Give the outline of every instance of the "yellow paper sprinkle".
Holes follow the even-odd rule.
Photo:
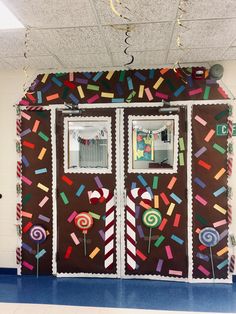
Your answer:
[[[89,256],[92,260],[99,252],[100,250],[100,248],[96,247],[91,253]]]
[[[228,247],[227,246],[225,247],[216,253],[218,255],[216,256],[221,256],[226,253],[228,252]]]
[[[43,190],[43,191],[48,192],[49,190],[49,188],[44,185],[40,183],[38,183],[37,187]]]
[[[175,206],[174,202],[173,204],[172,202],[169,206],[167,213],[168,216],[171,216]]]
[[[85,96],[83,90],[81,86],[79,86],[77,87],[80,97],[80,98],[84,98]]]
[[[212,207],[214,207],[214,209],[218,210],[220,212],[225,215],[226,214],[226,210],[217,204],[216,204]]]
[[[143,98],[144,90],[144,85],[140,85],[139,89],[138,98]]]
[[[43,147],[40,152],[40,153],[38,157],[39,160],[42,160],[43,159],[45,154],[47,150],[47,149]]]
[[[101,97],[108,98],[114,98],[114,93],[110,93],[102,92],[101,95]]]
[[[115,71],[109,71],[106,77],[107,80],[110,80],[112,77]]]
[[[161,76],[154,85],[153,88],[157,90],[164,80]]]

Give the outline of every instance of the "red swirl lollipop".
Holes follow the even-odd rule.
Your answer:
[[[75,220],[75,225],[81,230],[84,235],[84,251],[86,257],[86,235],[89,229],[91,229],[93,225],[93,217],[87,212],[81,212],[75,217],[74,222]]]

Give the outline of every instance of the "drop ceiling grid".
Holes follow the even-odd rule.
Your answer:
[[[125,36],[124,31],[117,29],[127,22],[113,13],[109,5],[109,0],[53,0],[49,1],[41,0],[34,1],[30,0],[3,0],[8,6],[24,24],[31,27],[28,53],[29,65],[34,68],[56,69],[65,68],[98,68],[121,67],[130,59],[122,53],[125,47],[124,40]],[[124,15],[129,17],[134,28],[131,32],[130,48],[135,58],[133,66],[142,68],[151,65],[157,67],[164,64],[173,64],[178,60],[184,63],[204,62],[219,60],[236,59],[236,0],[225,0],[223,4],[221,0],[189,0],[186,5],[186,13],[183,14],[184,24],[187,28],[179,28],[176,22],[177,8],[180,0],[122,0],[123,6],[129,7],[130,11],[118,6],[117,8]],[[8,63],[10,68],[21,68],[25,61],[23,57],[24,51],[24,30],[16,31],[0,31],[0,69],[7,67]],[[176,39],[180,31],[184,51],[176,48]]]

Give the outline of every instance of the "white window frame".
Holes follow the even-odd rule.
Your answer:
[[[128,172],[131,173],[149,173],[156,174],[173,173],[177,173],[178,163],[178,150],[179,128],[179,116],[177,115],[157,115],[153,116],[145,115],[139,116],[131,115],[129,116],[128,129],[128,145],[129,149],[128,168]],[[133,142],[132,131],[133,121],[140,120],[140,121],[145,120],[174,120],[174,127],[173,148],[174,152],[173,161],[173,167],[171,168],[162,168],[140,169],[134,169],[132,165],[133,163]]]
[[[112,173],[112,146],[111,125],[111,117],[104,116],[94,117],[82,117],[79,116],[75,117],[65,117],[64,120],[64,140],[63,144],[64,154],[64,169],[65,173],[73,173],[94,174],[108,174]],[[107,128],[107,132],[108,139],[107,137],[108,143],[107,141],[108,162],[108,167],[106,168],[94,168],[90,167],[86,168],[80,168],[79,166],[75,168],[69,168],[68,165],[68,149],[69,145],[68,136],[68,131],[69,122],[90,122],[94,123],[99,122],[99,123],[104,122],[104,126],[108,127]]]

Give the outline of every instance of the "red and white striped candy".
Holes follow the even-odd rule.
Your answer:
[[[232,222],[232,206],[230,205],[228,205],[228,223],[231,224]]]
[[[106,203],[106,207],[105,212],[106,210],[105,221],[105,248],[104,255],[105,253],[104,261],[104,265],[105,269],[110,268],[112,268],[114,261],[115,242],[114,244],[115,236],[115,201],[114,196],[108,189],[104,188],[96,190],[95,190],[91,193],[90,198],[90,202],[93,204],[97,204],[98,202],[102,203],[105,199]]]
[[[21,161],[17,161],[17,177],[20,178],[21,178],[21,169],[22,165],[21,167]]]
[[[127,195],[126,214],[126,256],[128,267],[133,270],[135,270],[136,266],[136,229],[135,208],[135,201],[139,196],[146,203],[150,205],[152,199],[150,193],[144,189],[140,188],[136,188],[131,190],[129,194]]]
[[[234,272],[235,264],[235,255],[231,255],[229,269],[229,270],[232,274]]]
[[[228,176],[231,176],[232,174],[233,158],[229,157],[231,158],[228,158],[227,163],[227,170]]]
[[[16,262],[18,266],[21,262],[21,249],[22,248],[18,247],[16,249]]]
[[[41,106],[26,106],[26,110],[33,111],[38,111],[43,110],[43,107]]]
[[[21,130],[21,121],[22,120],[18,119],[16,121],[16,130],[17,136],[20,136]]]
[[[20,220],[21,216],[21,210],[22,206],[21,208],[21,203],[17,203],[16,210],[16,219],[19,220]]]

